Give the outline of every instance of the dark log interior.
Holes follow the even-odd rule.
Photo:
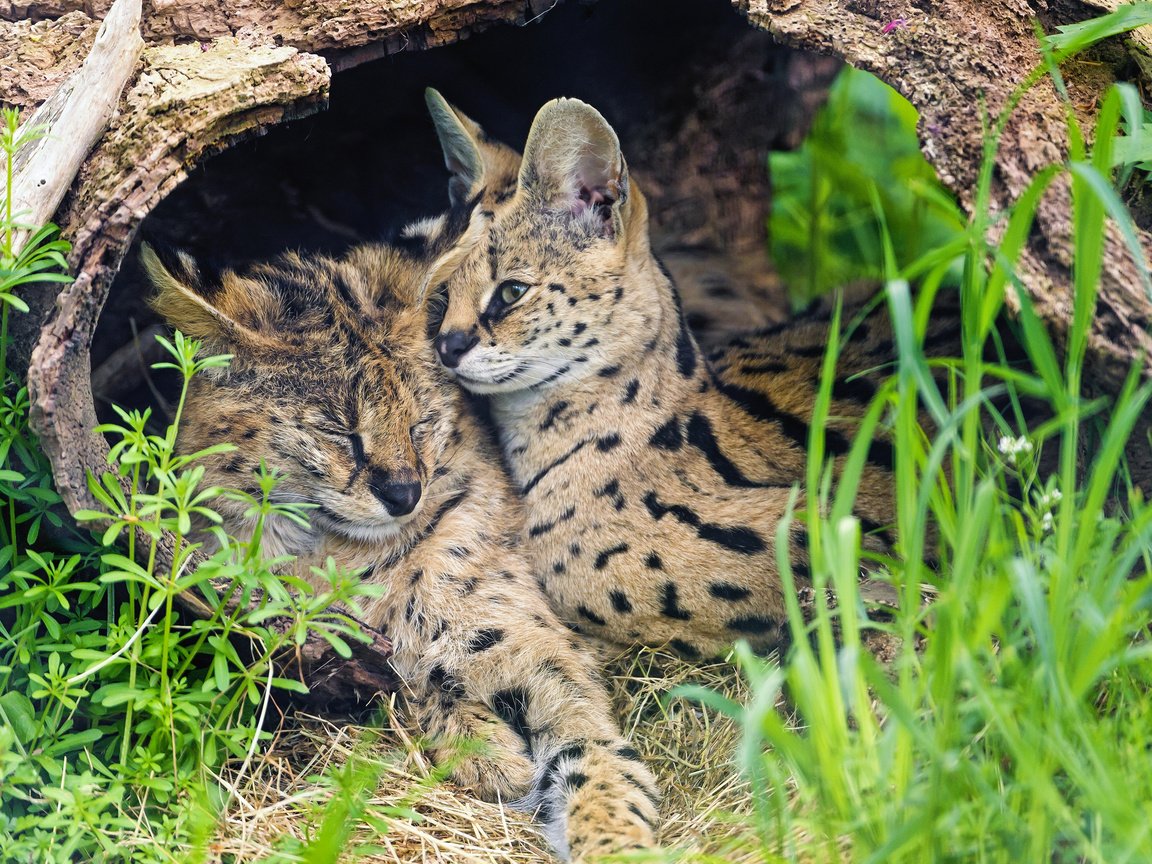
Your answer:
[[[599,108],[618,131],[631,167],[651,200],[656,245],[681,266],[709,266],[728,278],[754,285],[764,321],[784,313],[783,293],[771,275],[765,244],[770,188],[766,164],[768,149],[796,146],[840,63],[778,46],[767,33],[754,29],[724,0],[605,0],[597,4],[566,3],[522,27],[498,26],[451,46],[390,56],[337,74],[332,81],[330,109],[240,144],[206,161],[146,218],[139,236],[189,250],[218,266],[239,266],[290,249],[337,253],[356,243],[383,238],[409,220],[438,212],[446,202],[446,174],[423,100],[423,88],[433,85],[497,137],[520,147],[536,110],[548,99],[564,95],[582,98]],[[133,350],[133,335],[157,323],[143,301],[148,295],[136,257],[139,237],[114,283],[91,349],[98,411],[106,414],[109,401],[143,404],[171,386],[145,370],[140,358],[156,355],[150,334]],[[696,323],[706,330],[705,312],[696,309]]]

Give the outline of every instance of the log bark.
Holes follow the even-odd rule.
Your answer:
[[[1114,0],[1096,0],[1091,5],[1040,0],[986,3],[975,0],[949,0],[911,5],[883,0],[859,0],[840,4],[823,0],[735,0],[750,22],[792,46],[833,54],[882,78],[905,96],[920,112],[919,130],[924,153],[967,212],[971,213],[983,146],[984,112],[994,118],[1026,75],[1042,62],[1035,30],[1038,21],[1050,32],[1057,26],[1092,17],[1116,5]],[[1116,392],[1131,365],[1152,350],[1152,300],[1143,292],[1136,267],[1114,231],[1109,231],[1102,285],[1090,340],[1088,380],[1100,392]],[[1010,120],[995,159],[992,207],[1002,213],[1019,196],[1038,169],[1069,157],[1065,109],[1050,81],[1044,81],[1030,91]],[[1037,312],[1057,337],[1064,337],[1071,318],[1071,209],[1068,183],[1057,183],[1039,206],[1033,237],[1020,262],[1020,271]],[[1092,109],[1113,80],[1106,67],[1071,62],[1064,71],[1089,129]],[[1147,32],[1136,32],[1134,52],[1149,44]],[[1146,256],[1152,248],[1152,236],[1141,230],[1140,237]]]
[[[87,498],[86,471],[99,471],[106,462],[107,444],[91,431],[95,422],[88,352],[105,293],[140,219],[183,175],[190,163],[239,135],[321,106],[327,94],[328,70],[322,61],[288,48],[270,46],[253,49],[223,39],[211,48],[166,46],[150,49],[119,116],[87,163],[62,220],[66,236],[73,242],[71,261],[78,278],[57,297],[56,313],[45,325],[32,356],[30,382],[34,399],[32,422],[55,469],[56,483],[73,513]],[[28,205],[38,223],[53,215],[66,187],[51,189],[57,179],[72,175],[103,129],[140,52],[139,4],[121,0],[96,38],[89,60],[48,99],[30,121],[47,123],[49,135],[23,164],[14,197],[20,207]],[[276,659],[282,675],[299,676],[310,688],[303,701],[314,708],[343,710],[367,704],[377,693],[394,691],[397,682],[388,662],[392,647],[386,635],[360,622],[368,641],[351,643],[352,657],[342,658],[327,641],[312,633],[301,646]],[[185,610],[198,617],[209,618],[214,612],[195,595],[186,592],[178,598]],[[282,629],[288,624],[272,620],[267,626]],[[162,543],[161,558],[172,550]]]
[[[55,220],[74,246],[70,261],[77,280],[55,297],[46,291],[35,298],[38,313],[23,318],[13,365],[28,360],[35,429],[54,465],[58,487],[71,510],[88,506],[85,471],[104,464],[106,444],[90,431],[95,424],[90,378],[89,346],[107,291],[142,218],[203,159],[242,138],[325,107],[331,72],[397,51],[427,48],[461,39],[497,21],[524,23],[549,12],[554,0],[403,0],[349,5],[339,0],[308,0],[287,4],[271,0],[150,0],[142,26],[147,47],[108,131],[86,161]],[[1046,29],[1090,17],[1113,0],[1013,0],[991,4],[979,0],[732,0],[751,22],[795,48],[833,55],[877,74],[901,91],[920,110],[924,152],[965,208],[972,208],[971,193],[982,153],[982,109],[996,114],[1018,82],[1040,61],[1033,25],[1038,18]],[[107,0],[0,0],[0,102],[31,107],[40,104],[80,63],[94,40]],[[1152,304],[1140,289],[1135,268],[1111,234],[1093,337],[1089,380],[1100,391],[1114,390],[1133,360],[1151,349]],[[1042,83],[1027,96],[1006,131],[995,163],[993,205],[1002,210],[1012,204],[1036,169],[1067,157],[1063,106],[1050,86]],[[1058,187],[1043,201],[1021,271],[1034,305],[1056,335],[1064,332],[1071,313],[1068,188]],[[1066,71],[1075,99],[1088,110],[1110,80],[1109,70],[1071,64]],[[1134,45],[1147,45],[1146,34],[1136,34]]]
[[[13,208],[27,223],[38,226],[47,223],[55,213],[87,154],[105,130],[143,47],[139,31],[141,16],[141,0],[117,0],[98,32],[91,50],[84,62],[26,121],[27,128],[51,131],[16,152],[14,159]],[[23,245],[23,238],[16,238],[16,251]]]

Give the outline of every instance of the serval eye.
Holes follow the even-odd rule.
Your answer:
[[[520,282],[510,280],[501,284],[499,290],[500,298],[504,304],[510,305],[516,302],[523,297],[530,287]]]

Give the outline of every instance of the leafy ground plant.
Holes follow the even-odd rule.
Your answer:
[[[161,340],[183,382],[173,421],[156,435],[149,413],[118,411],[120,422],[99,428],[112,441],[108,470],[89,484],[99,508],[76,515],[103,533],[97,540],[58,517],[50,469],[28,426],[28,394],[0,359],[0,490],[4,497],[0,529],[0,860],[50,862],[179,860],[184,843],[211,824],[222,797],[211,775],[226,759],[250,760],[260,740],[272,689],[303,690],[301,682],[275,678],[271,657],[316,632],[345,653],[358,630],[333,604],[355,612],[358,598],[374,592],[330,562],[307,582],[273,573],[283,561],[265,561],[260,553],[261,527],[270,516],[304,521],[303,511],[271,501],[276,477],[261,471],[258,495],[205,486],[198,458],[230,447],[223,443],[199,454],[177,455],[176,438],[191,377],[228,361],[228,357],[199,357],[199,344],[177,334],[173,341]],[[56,228],[23,225],[11,202],[13,154],[39,132],[20,128],[16,111],[6,111],[0,134],[6,181],[0,228],[0,342],[6,351],[10,312],[27,310],[16,291],[37,282],[63,281],[67,243],[55,238]],[[248,502],[255,527],[252,538],[238,539],[223,532],[211,503],[224,494]],[[180,620],[174,600],[182,591],[196,594],[217,611],[206,620]],[[209,556],[193,536],[194,524],[212,536],[217,551]],[[271,617],[289,625],[270,629]]]
[[[1131,862],[1152,860],[1152,649],[1146,636],[1152,601],[1152,509],[1125,479],[1124,448],[1148,444],[1131,436],[1152,392],[1137,368],[1113,399],[1086,400],[1081,387],[1086,345],[1100,275],[1106,217],[1127,239],[1148,290],[1148,275],[1131,220],[1114,189],[1114,136],[1123,115],[1132,129],[1142,118],[1133,91],[1120,85],[1107,95],[1095,120],[1095,148],[1090,148],[1069,108],[1070,159],[1040,172],[1010,212],[993,219],[988,208],[992,158],[1011,106],[990,127],[974,218],[956,240],[906,264],[893,253],[886,208],[876,203],[873,224],[883,253],[887,300],[897,336],[899,361],[886,390],[877,396],[834,493],[821,445],[833,377],[826,374],[813,430],[807,500],[797,499],[793,518],[807,521],[817,601],[816,616],[806,620],[794,602],[789,611],[795,646],[779,668],[740,649],[737,656],[753,694],[743,705],[698,689],[685,691],[742,723],[741,768],[756,788],[756,827],[765,859],[812,862]],[[1053,182],[1070,182],[1074,214],[1073,317],[1062,359],[1034,314],[1013,267],[1029,233],[1039,197]],[[868,441],[876,434],[888,435],[895,445],[900,553],[896,561],[865,561],[851,505]],[[924,322],[957,254],[964,260],[960,283],[963,355],[953,360],[928,359],[921,348]],[[904,601],[890,623],[868,622],[855,580],[862,567],[885,568]],[[1007,292],[1014,292],[1021,308],[1016,336],[1029,358],[1024,366],[1004,363],[998,314]],[[863,646],[867,628],[883,628],[901,640],[898,658],[882,667]],[[1057,64],[1082,29],[1047,42],[1048,61],[1020,90],[1049,74],[1063,93]],[[1024,397],[1048,403],[1043,417],[1029,416]],[[828,345],[826,371],[832,371],[839,344]],[[790,702],[790,718],[775,708],[783,693]],[[946,371],[947,387],[937,387],[933,366]],[[788,522],[777,540],[786,560]],[[930,438],[920,427],[925,412],[932,417]],[[836,607],[824,601],[824,588],[835,589]]]
[[[771,152],[769,162],[773,186],[773,204],[769,222],[770,246],[774,262],[798,307],[838,286],[857,281],[880,282],[884,273],[884,251],[876,227],[874,206],[877,202],[893,235],[901,239],[896,251],[898,264],[905,265],[931,250],[948,244],[963,232],[963,220],[955,203],[943,192],[933,170],[922,156],[916,130],[917,112],[906,100],[873,75],[848,67],[839,74],[804,143],[794,151]],[[958,280],[958,268],[948,275]]]

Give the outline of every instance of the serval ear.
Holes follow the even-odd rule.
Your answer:
[[[616,133],[596,109],[579,100],[566,98],[550,101],[539,110],[530,130],[519,175],[519,186],[548,209],[568,212],[601,237],[622,237],[631,213],[628,171]]]
[[[482,150],[487,138],[480,126],[445,100],[439,92],[429,87],[425,92],[425,100],[433,121],[444,155],[445,165],[452,175],[449,182],[449,199],[453,206],[464,204],[476,196],[485,184],[485,162]]]
[[[194,259],[184,251],[166,250],[159,254],[151,244],[143,243],[141,249],[141,262],[156,291],[149,303],[168,323],[188,336],[200,340],[212,350],[231,350],[238,347],[254,347],[274,342],[260,330],[272,328],[284,310],[278,299],[264,284],[242,279],[227,271],[219,280],[206,279]]]

